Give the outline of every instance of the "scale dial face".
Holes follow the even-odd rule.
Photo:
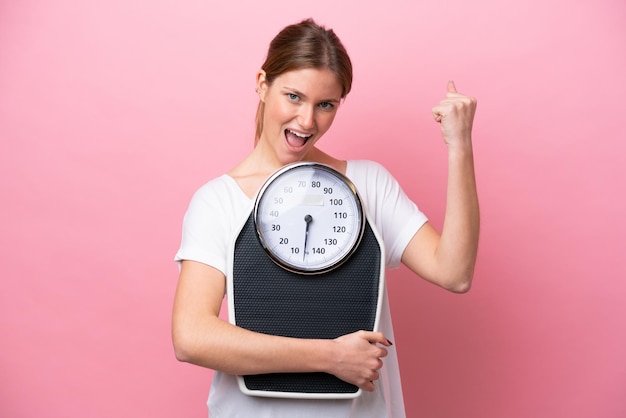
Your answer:
[[[353,183],[342,174],[330,167],[317,163],[301,162],[283,167],[268,179],[257,196],[254,211],[254,220],[258,236],[264,249],[277,264],[290,271],[303,274],[317,274],[329,271],[337,267],[347,260],[357,247],[363,234],[365,222],[362,204]]]

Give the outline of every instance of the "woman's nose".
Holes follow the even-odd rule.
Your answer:
[[[303,105],[300,109],[297,122],[304,129],[310,129],[314,127],[315,121],[315,110],[314,106],[307,105]]]

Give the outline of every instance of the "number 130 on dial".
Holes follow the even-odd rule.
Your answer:
[[[254,219],[256,230],[261,244],[270,257],[280,266],[290,271],[303,274],[317,274],[329,271],[337,267],[347,260],[357,247],[363,234],[365,222],[362,204],[354,184],[342,174],[330,167],[317,163],[301,162],[283,167],[269,178],[260,190],[255,202]]]

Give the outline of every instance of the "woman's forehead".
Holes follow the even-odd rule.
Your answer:
[[[281,89],[291,89],[310,97],[321,97],[328,99],[340,100],[342,92],[342,88],[335,74],[328,69],[305,68],[286,72],[277,77],[272,84]]]

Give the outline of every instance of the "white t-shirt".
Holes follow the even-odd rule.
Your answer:
[[[405,414],[399,370],[394,346],[388,348],[389,355],[385,357],[380,379],[375,382],[376,388],[375,392],[365,392],[355,399],[339,400],[282,399],[249,396],[241,393],[235,376],[215,371],[208,400],[209,418],[253,417],[258,418],[347,418],[404,418]],[[175,261],[192,260],[211,265],[226,274],[230,248],[235,236],[253,209],[254,201],[245,195],[233,178],[227,175],[222,175],[201,187],[194,195],[184,218],[181,246],[175,257]],[[426,217],[406,195],[398,183],[381,164],[365,160],[348,160],[346,175],[355,185],[361,198],[369,220],[373,223],[384,243],[387,268],[394,268],[400,265],[402,255],[410,240],[421,226],[428,221]],[[390,340],[394,340],[388,300],[385,292],[382,305],[379,330]]]

